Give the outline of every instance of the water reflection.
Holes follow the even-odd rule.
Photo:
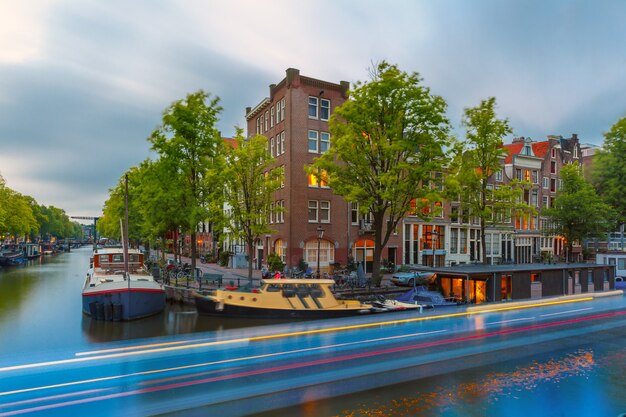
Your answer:
[[[215,317],[198,315],[194,306],[187,306],[176,303],[168,303],[164,312],[154,316],[130,322],[110,322],[94,320],[87,315],[83,315],[82,324],[83,331],[90,342],[99,343],[143,338],[185,334],[200,332],[219,332],[227,330],[278,324],[290,322],[294,320],[279,320]]]
[[[369,405],[362,405],[335,415],[339,417],[370,417],[375,416],[398,417],[421,415],[425,416],[446,415],[487,415],[487,408],[504,399],[518,399],[521,393],[532,393],[536,398],[542,396],[541,392],[546,391],[546,384],[558,386],[563,381],[573,377],[587,378],[596,366],[592,349],[582,349],[572,353],[566,354],[559,359],[548,360],[543,362],[533,361],[527,366],[519,367],[509,372],[495,372],[487,374],[470,382],[461,382],[455,385],[449,383],[447,387],[438,387],[428,392],[417,391],[414,395],[398,396],[391,401]],[[474,409],[472,414],[458,413],[462,410]],[[540,385],[543,386],[540,392],[536,392]],[[455,377],[449,376],[448,381]]]

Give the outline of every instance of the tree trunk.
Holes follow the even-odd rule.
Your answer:
[[[194,231],[191,234],[191,274],[192,278],[196,279],[196,261],[197,247],[196,236],[197,238],[197,233],[194,227]]]
[[[254,247],[253,243],[254,242],[249,240],[247,243],[248,261],[248,278],[251,285],[253,280],[252,278],[253,262],[253,251]]]
[[[382,238],[383,232],[382,228],[383,224],[383,214],[376,215],[375,213],[374,218],[374,249],[372,271],[372,285],[376,287],[381,287],[382,277],[380,269],[381,264],[382,244]],[[367,258],[367,254],[365,254],[364,261],[365,263]]]

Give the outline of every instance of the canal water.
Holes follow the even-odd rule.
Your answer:
[[[442,364],[442,374],[357,394],[303,404],[297,407],[261,414],[257,416],[347,417],[438,416],[451,417],[472,416],[477,417],[498,416],[517,417],[604,416],[613,417],[626,412],[626,329],[621,328],[594,335],[589,341],[565,340],[557,346],[535,346],[501,353],[499,361],[480,361],[485,358],[472,358],[473,367],[462,366],[454,372],[443,371],[446,367]],[[247,327],[263,323],[249,320],[221,320],[197,315],[194,308],[171,304],[162,314],[146,319],[125,323],[94,321],[82,314],[81,291],[92,248],[85,248],[42,259],[24,266],[0,270],[0,364],[41,360],[53,351],[90,350],[97,344],[115,341]]]

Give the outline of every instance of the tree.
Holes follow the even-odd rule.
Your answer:
[[[604,134],[605,139],[603,149],[599,150],[594,158],[593,163],[592,181],[598,192],[606,202],[612,205],[616,210],[618,214],[618,219],[621,224],[626,223],[626,164],[623,162],[626,161],[626,117],[623,117],[613,125],[608,132]]]
[[[568,254],[568,262],[572,252],[573,242],[581,242],[585,239],[597,237],[601,237],[607,232],[613,229],[617,214],[611,206],[603,202],[591,185],[585,181],[578,163],[565,165],[561,170],[562,187],[557,193],[553,207],[542,210],[542,214],[550,220],[552,234],[562,236],[567,240]]]
[[[185,99],[174,102],[163,114],[161,126],[152,132],[148,139],[152,144],[152,149],[156,151],[161,159],[166,160],[165,166],[169,168],[172,181],[179,189],[176,207],[183,219],[182,226],[191,236],[191,250],[192,270],[195,270],[196,260],[196,232],[198,224],[211,216],[208,207],[211,195],[221,188],[220,175],[222,166],[220,162],[222,143],[221,137],[215,126],[220,111],[219,98],[215,97],[207,104],[210,95],[201,90],[188,95]]]
[[[470,216],[478,218],[480,223],[481,249],[484,264],[488,263],[485,234],[486,228],[510,223],[510,213],[521,214],[531,214],[535,211],[528,204],[520,203],[523,188],[531,185],[516,181],[508,185],[501,184],[495,188],[489,181],[494,173],[501,170],[503,161],[509,152],[503,147],[503,138],[512,131],[507,119],[498,119],[495,111],[496,99],[492,97],[481,101],[479,106],[465,109],[462,124],[466,130],[466,141],[458,144],[453,151],[454,158],[450,167],[446,190],[449,196],[458,196],[463,210],[469,210]]]
[[[347,101],[336,109],[329,123],[332,145],[327,152],[317,159],[309,169],[310,173],[328,176],[329,186],[348,201],[357,203],[362,214],[371,213],[373,219],[374,245],[372,280],[375,285],[380,285],[381,279],[380,269],[382,249],[399,223],[411,209],[411,203],[417,201],[422,204],[423,199],[432,199],[433,192],[428,183],[432,172],[441,171],[446,162],[443,149],[448,140],[449,122],[445,116],[446,104],[441,97],[431,94],[429,89],[421,84],[421,79],[417,73],[407,74],[394,65],[383,62],[373,69],[370,82],[357,82]]]
[[[280,186],[280,171],[276,169],[270,169],[274,160],[269,153],[267,146],[268,139],[262,135],[256,135],[248,139],[243,138],[243,129],[237,128],[234,145],[227,147],[225,168],[223,177],[225,201],[229,208],[230,215],[226,222],[226,226],[234,238],[242,238],[247,245],[248,261],[248,278],[252,280],[253,256],[254,243],[263,236],[273,231],[269,225],[269,218],[273,192]]]

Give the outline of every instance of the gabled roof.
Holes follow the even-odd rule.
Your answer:
[[[535,155],[535,156],[543,158],[547,153],[550,148],[550,144],[549,141],[544,141],[540,142],[532,143],[533,151]]]
[[[505,159],[505,164],[511,164],[512,162],[512,156],[515,155],[519,154],[524,145],[524,143],[514,143],[510,144],[506,144],[502,146],[508,151],[508,155]]]

